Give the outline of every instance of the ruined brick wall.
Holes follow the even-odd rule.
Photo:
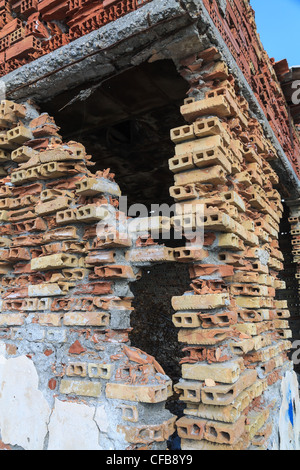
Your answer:
[[[46,114],[39,115],[27,102],[25,106],[2,100],[0,110],[1,130],[0,235],[1,252],[0,271],[1,294],[0,335],[0,434],[2,443],[10,449],[120,449],[142,447],[165,448],[167,439],[173,434],[175,418],[163,406],[171,392],[171,382],[162,368],[152,356],[130,346],[129,339],[132,295],[128,284],[139,277],[139,269],[130,262],[128,254],[134,255],[134,238],[122,238],[116,228],[116,219],[121,224],[126,221],[118,209],[119,188],[109,170],[93,174],[90,170],[91,162],[82,145],[75,142],[63,143],[53,120]],[[97,229],[97,224],[105,218],[105,222]]]
[[[76,39],[143,6],[151,0],[104,0],[99,1],[87,0],[41,0],[1,0],[0,5],[0,62],[1,76],[13,70]]]
[[[270,59],[261,42],[255,22],[255,12],[248,1],[237,0],[221,2],[217,0],[204,0],[203,2],[209,14],[235,60],[246,79],[261,107],[284,151],[291,162],[296,173],[300,176],[300,147],[298,130],[290,119],[287,104],[274,68],[274,59]]]
[[[105,25],[141,8],[152,0],[106,0],[102,1],[82,0],[17,0],[1,0],[0,5],[0,76],[4,76],[10,72],[83,36]],[[201,8],[207,11],[215,26],[220,33],[227,47],[247,81],[296,173],[300,175],[299,162],[300,147],[298,131],[290,120],[286,101],[274,69],[274,61],[269,58],[261,42],[255,23],[255,14],[248,0],[221,1],[217,0],[198,0],[194,2],[181,2],[186,12],[192,19],[194,11],[199,11],[199,20],[201,20]]]
[[[293,335],[293,344],[295,351],[293,351],[295,355],[293,358],[295,365],[295,369],[299,374],[299,355],[298,348],[300,344],[300,326],[299,322],[300,314],[300,245],[300,200],[288,201],[289,209],[289,216],[288,220],[289,224],[289,234],[291,246],[290,247],[290,260],[292,269],[287,270],[287,276],[289,276],[289,281],[292,286],[291,294],[293,294],[293,297],[290,301],[294,314],[291,318],[291,324]]]
[[[180,375],[181,345],[178,341],[177,336],[177,330],[172,321],[173,310],[171,304],[172,296],[181,292],[183,286],[189,284],[189,271],[187,263],[168,263],[156,264],[152,262],[147,266],[142,268],[142,276],[140,280],[131,284],[131,290],[134,295],[132,304],[134,308],[131,317],[131,327],[133,328],[130,334],[131,342],[150,354],[154,356],[163,367],[168,376],[174,381],[178,381]]]
[[[250,115],[248,104],[240,94],[235,81],[214,49],[182,61],[182,72],[191,84],[190,95],[194,94],[193,86],[197,88],[198,100],[189,97],[180,110],[187,124],[170,132],[175,146],[175,156],[168,162],[174,174],[174,185],[169,192],[180,205],[189,204],[191,229],[197,227],[197,204],[204,204],[205,250],[191,244],[186,247],[185,257],[190,259],[190,285],[179,295],[172,298],[174,324],[179,328],[178,339],[183,344],[182,379],[174,386],[185,405],[185,416],[176,422],[183,449],[215,450],[228,449],[278,448],[279,424],[281,401],[280,383],[294,369],[286,354],[291,346],[291,332],[288,320],[290,316],[286,300],[276,300],[276,290],[285,289],[285,284],[278,276],[283,267],[283,257],[278,244],[279,225],[283,210],[280,195],[276,188],[280,180],[272,168],[272,162],[277,156],[272,144],[266,139],[260,123]]]
[[[282,389],[292,390],[292,364],[286,355],[291,348],[288,303],[276,300],[276,291],[285,287],[278,275],[284,266],[278,242],[279,224],[283,209],[278,189],[280,181],[271,164],[279,156],[241,94],[218,50],[212,48],[181,61],[179,71],[190,84],[189,97],[181,109],[184,125],[171,130],[175,156],[168,162],[175,181],[169,193],[179,205],[189,204],[190,212],[185,222],[194,230],[197,221],[197,205],[205,206],[204,229],[204,246],[184,246],[174,249],[154,243],[143,228],[130,239],[119,239],[112,219],[125,224],[126,220],[118,208],[119,189],[109,169],[93,174],[91,158],[78,142],[63,142],[53,119],[46,114],[41,115],[28,103],[24,106],[8,101],[1,102],[0,158],[1,162],[0,204],[1,284],[0,345],[0,436],[4,447],[31,449],[77,448],[116,449],[158,449],[166,447],[168,438],[174,433],[176,419],[164,407],[172,392],[171,381],[155,357],[130,345],[133,298],[130,285],[141,278],[141,267],[160,263],[158,270],[171,270],[174,263],[188,263],[191,285],[176,285],[177,293],[172,300],[174,326],[178,329],[178,343],[182,347],[181,376],[174,388],[185,407],[184,416],[177,420],[176,427],[184,449],[245,449],[278,447],[284,419]],[[142,1],[70,2],[3,1],[0,5],[0,75],[4,75],[143,5]],[[290,127],[287,108],[271,62],[263,49],[256,31],[253,13],[247,1],[216,1],[204,4],[255,95],[284,151],[299,175],[299,140],[295,127]],[[177,354],[178,345],[164,344],[161,353]],[[298,413],[297,392],[286,404]],[[183,222],[178,215],[170,221],[175,230]],[[141,283],[135,289],[139,309],[148,297],[139,302]],[[97,229],[98,222],[108,218],[108,222]]]
[[[296,446],[299,403],[292,364],[287,355],[291,347],[287,301],[276,299],[276,290],[285,288],[278,276],[283,267],[278,241],[279,225],[283,209],[277,186],[280,179],[271,166],[277,155],[258,121],[251,116],[247,102],[240,94],[235,81],[213,48],[196,57],[183,60],[181,72],[190,83],[190,96],[196,84],[198,100],[189,97],[180,109],[184,125],[170,130],[175,152],[168,164],[175,178],[170,194],[179,207],[188,206],[184,225],[178,214],[168,220],[175,231],[181,226],[197,228],[197,205],[204,207],[204,246],[189,244],[174,249],[154,242],[149,235],[147,219],[135,224],[130,237],[120,237],[127,220],[119,208],[120,189],[109,170],[92,173],[92,159],[78,142],[63,142],[54,120],[45,113],[41,115],[28,103],[24,105],[1,101],[1,140],[0,233],[1,255],[0,374],[0,436],[4,447],[15,449],[163,449],[176,428],[184,449],[264,449],[281,447],[286,428],[294,434],[288,445]],[[171,271],[174,263],[189,269],[189,285],[177,284],[171,301],[173,325],[178,329],[178,341],[182,349],[180,378],[174,385],[154,356],[130,344],[133,298],[131,284],[140,280],[143,271],[157,263],[159,270]],[[179,418],[168,411],[166,403],[174,391],[184,408],[184,415]],[[157,216],[151,219],[159,232],[165,220]],[[195,72],[202,80],[200,89],[194,80]],[[24,416],[24,425],[19,427],[20,416]],[[287,412],[292,408],[294,418]]]

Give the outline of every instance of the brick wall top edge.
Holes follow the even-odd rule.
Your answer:
[[[40,2],[33,0],[15,2],[6,0],[0,8],[0,76],[5,76],[10,72],[77,39],[151,3],[153,0],[107,0],[96,2],[89,0],[44,0]],[[300,174],[299,163],[300,146],[298,132],[289,119],[288,110],[286,102],[274,69],[274,62],[268,56],[262,45],[256,28],[254,12],[249,3],[238,0],[224,2],[203,0],[203,4],[207,10],[213,22],[220,32],[227,46],[254,93],[279,142],[298,175]],[[200,2],[195,2],[195,9],[199,15]],[[185,4],[192,17],[195,13],[191,10],[193,5],[189,7]],[[170,4],[170,16],[172,9]]]

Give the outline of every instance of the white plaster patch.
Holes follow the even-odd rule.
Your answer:
[[[98,441],[99,435],[99,431],[94,419],[95,408],[82,404],[61,401],[56,398],[54,409],[49,424],[49,437],[48,450],[103,450],[100,446]]]
[[[21,356],[17,358],[6,359],[0,355],[0,430],[3,442],[7,444],[20,446],[26,450],[42,450],[45,437],[47,433],[47,424],[50,413],[49,405],[38,388],[38,376],[33,362],[25,356]]]
[[[300,450],[300,412],[299,389],[298,381],[295,372],[288,371],[281,383],[282,403],[280,411],[279,424],[280,450]]]

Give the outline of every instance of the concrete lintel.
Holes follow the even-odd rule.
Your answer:
[[[143,51],[191,25],[191,18],[176,0],[154,0],[141,8],[122,17],[66,45],[23,66],[8,74],[1,79],[5,84],[8,98],[17,101],[32,99],[42,102],[64,91],[93,80],[100,81],[123,71],[137,64],[138,60],[143,60]]]

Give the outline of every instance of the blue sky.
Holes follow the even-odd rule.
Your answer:
[[[270,57],[274,57],[276,61],[287,58],[290,67],[300,65],[300,0],[250,0],[250,4],[256,13],[256,21],[258,32],[264,47]]]

